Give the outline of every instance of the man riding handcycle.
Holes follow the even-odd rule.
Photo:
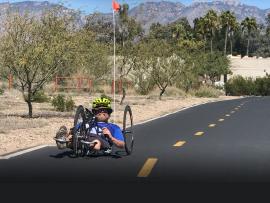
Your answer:
[[[108,122],[111,114],[113,111],[111,107],[111,103],[109,99],[102,97],[94,100],[92,104],[92,111],[80,105],[77,109],[74,120],[74,126],[68,132],[67,127],[61,126],[59,130],[56,134],[55,140],[58,148],[61,149],[69,148],[73,150],[74,155],[78,156],[82,156],[94,154],[98,152],[102,152],[105,154],[110,154],[112,151],[112,146],[114,145],[119,148],[124,148],[127,154],[131,154],[133,147],[134,140],[133,133],[133,121],[131,108],[127,105],[124,112],[123,125],[122,131],[119,126]]]

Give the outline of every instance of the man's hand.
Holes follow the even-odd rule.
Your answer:
[[[102,129],[104,136],[108,137],[110,139],[114,138],[113,137],[111,134],[111,133],[108,128],[105,127],[103,128]]]

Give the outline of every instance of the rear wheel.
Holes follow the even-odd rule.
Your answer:
[[[125,108],[124,112],[123,123],[123,132],[125,144],[125,150],[128,155],[132,154],[134,142],[133,123],[133,119],[132,112],[130,106],[127,105]]]
[[[81,152],[82,148],[82,144],[80,142],[81,138],[85,137],[84,136],[85,130],[85,120],[86,120],[85,116],[85,112],[84,107],[80,105],[77,109],[76,112],[74,120],[74,126],[72,134],[73,132],[72,144],[74,155],[78,156]]]

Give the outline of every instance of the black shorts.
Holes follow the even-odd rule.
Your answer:
[[[108,141],[105,137],[103,139],[103,137],[96,134],[89,133],[87,137],[87,141],[91,142],[95,140],[99,140],[101,143],[101,149],[106,149],[111,147],[112,145],[112,143]]]

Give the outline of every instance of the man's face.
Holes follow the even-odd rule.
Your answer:
[[[97,121],[102,122],[107,122],[109,120],[110,116],[107,110],[102,111],[104,110],[99,110],[95,115],[95,116],[97,119]]]

